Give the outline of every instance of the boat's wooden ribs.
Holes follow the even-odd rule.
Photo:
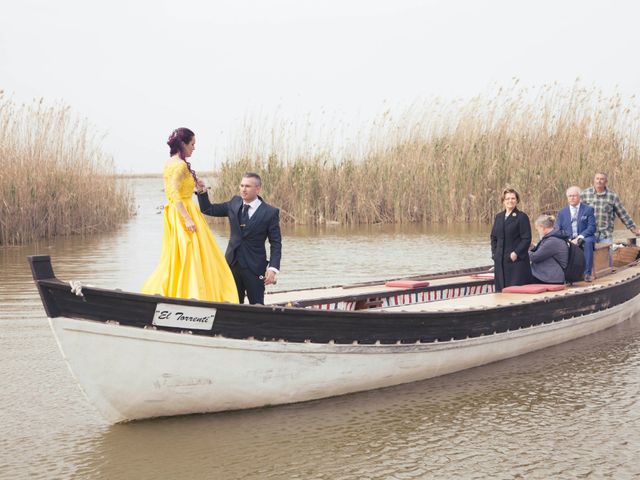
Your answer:
[[[351,311],[364,310],[372,308],[384,308],[458,298],[467,296],[488,294],[494,292],[494,285],[492,280],[480,280],[465,283],[447,284],[412,289],[370,292],[358,295],[349,295],[302,301],[290,302],[288,306],[292,306],[324,310],[334,310]]]
[[[473,267],[461,269],[458,269],[435,273],[401,277],[392,280],[433,280],[447,278],[451,278],[483,273],[487,273],[491,271],[493,267],[491,264],[487,266]],[[358,288],[364,286],[373,286],[378,285],[381,281],[368,281],[366,282],[360,282],[342,286],[342,288]]]

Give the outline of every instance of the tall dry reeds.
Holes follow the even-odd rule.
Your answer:
[[[250,122],[221,167],[213,195],[218,200],[235,193],[242,171],[258,171],[264,178],[263,192],[268,201],[282,209],[283,221],[303,224],[325,223],[489,222],[501,207],[499,196],[504,186],[512,186],[521,193],[521,207],[533,217],[544,211],[555,211],[566,203],[564,192],[571,185],[590,186],[595,172],[604,171],[609,174],[609,186],[618,193],[629,210],[637,214],[640,202],[639,110],[634,106],[625,105],[619,95],[604,97],[598,90],[588,90],[577,85],[568,91],[551,85],[532,91],[516,87],[466,101],[444,102],[440,100],[415,104],[399,115],[387,111],[351,140],[329,138],[299,141],[301,137],[292,124],[274,122],[271,128],[258,128]],[[343,133],[338,128],[332,132],[339,137]]]
[[[112,229],[132,215],[133,199],[125,183],[116,181],[112,159],[101,151],[98,140],[90,132],[86,121],[78,119],[67,106],[48,105],[42,100],[19,105],[0,92],[0,245],[15,245],[60,235],[94,233]]]

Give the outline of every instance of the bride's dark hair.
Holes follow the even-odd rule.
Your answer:
[[[191,142],[191,141],[195,135],[194,132],[187,128],[181,127],[173,131],[168,139],[167,144],[170,148],[170,155],[172,156],[178,153],[180,158],[185,162],[193,178],[197,182],[198,178],[190,163],[186,158],[186,145]]]

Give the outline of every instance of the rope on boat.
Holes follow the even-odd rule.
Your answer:
[[[71,292],[75,294],[77,296],[84,297],[84,295],[82,292],[82,285],[80,281],[73,281],[73,280],[69,282],[69,284],[71,288]]]

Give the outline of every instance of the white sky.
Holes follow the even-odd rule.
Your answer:
[[[224,159],[226,143],[238,133],[243,119],[269,116],[326,121],[336,119],[352,126],[371,119],[386,106],[404,106],[416,100],[438,96],[446,98],[473,96],[495,85],[510,86],[515,76],[525,85],[539,86],[554,82],[570,87],[578,76],[583,84],[630,96],[640,89],[639,39],[640,1],[547,0],[525,1],[424,0],[211,0],[101,0],[0,0],[0,88],[20,102],[39,97],[68,104],[100,132],[105,133],[104,150],[113,155],[119,172],[159,172],[168,153],[165,141],[173,127],[187,126],[196,132],[198,143],[193,159],[195,169],[210,170]]]

